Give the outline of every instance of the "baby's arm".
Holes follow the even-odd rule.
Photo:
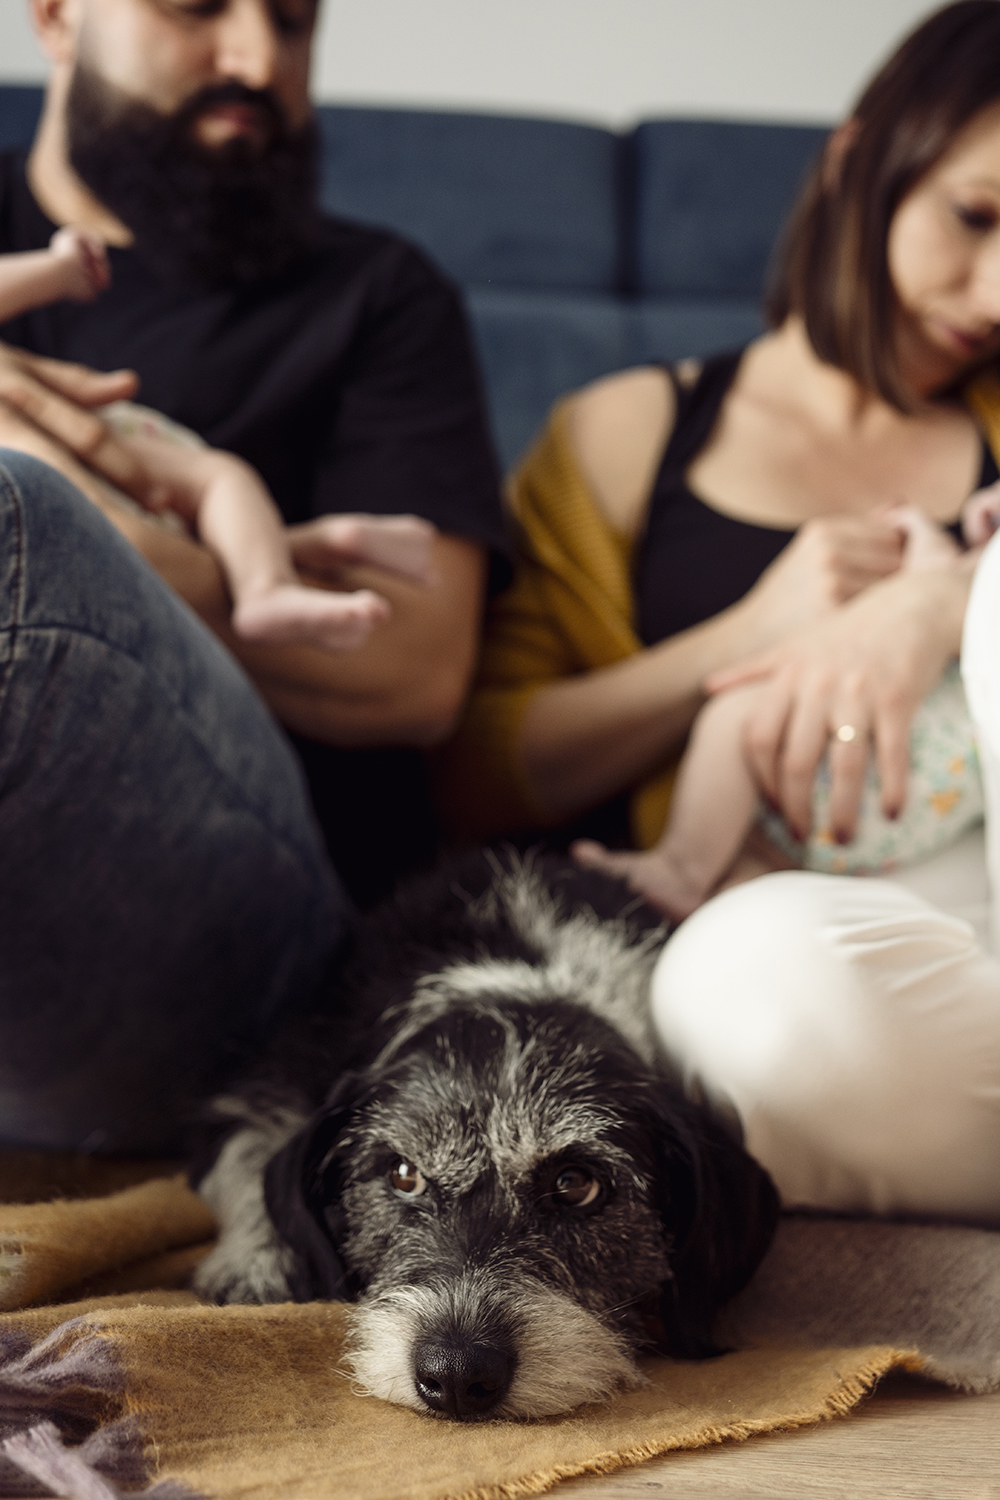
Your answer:
[[[105,247],[96,238],[71,228],[62,228],[54,234],[47,249],[0,256],[0,321],[6,321],[30,310],[66,299],[85,302],[93,299],[110,285],[110,273]]]
[[[679,770],[666,829],[655,847],[641,853],[613,853],[593,841],[578,841],[571,848],[579,863],[622,877],[651,904],[677,920],[690,915],[710,894],[738,856],[754,820],[759,795],[743,754],[742,736],[748,710],[760,689],[757,683],[719,694],[705,705],[697,717]]]

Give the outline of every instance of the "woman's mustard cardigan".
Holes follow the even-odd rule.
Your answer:
[[[522,771],[519,744],[521,722],[533,697],[547,685],[581,673],[613,665],[644,649],[636,630],[631,568],[632,542],[613,529],[590,494],[576,462],[568,430],[568,399],[557,403],[545,428],[510,481],[509,501],[516,551],[515,580],[489,607],[476,682],[457,734],[433,759],[438,805],[446,826],[456,836],[477,839],[554,824],[556,820],[535,802]],[[637,847],[649,847],[658,837],[665,820],[678,757],[675,751],[630,793],[630,827]],[[966,389],[965,398],[1000,462],[1000,379],[992,372],[979,377]]]

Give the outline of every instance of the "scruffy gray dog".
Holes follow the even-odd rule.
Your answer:
[[[485,853],[422,878],[364,922],[333,1013],[301,1022],[280,1052],[216,1107],[221,1132],[194,1177],[221,1224],[220,1242],[198,1272],[198,1290],[219,1301],[261,1302],[331,1298],[356,1302],[349,1361],[360,1389],[390,1401],[460,1420],[551,1416],[641,1381],[635,1355],[646,1349],[697,1359],[719,1352],[711,1336],[716,1312],[749,1279],[771,1239],[778,1205],[769,1177],[706,1111],[688,1101],[668,1078],[647,1017],[649,973],[666,933],[618,882],[555,862]]]

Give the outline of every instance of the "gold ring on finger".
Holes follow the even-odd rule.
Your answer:
[[[834,738],[841,743],[847,744],[855,741],[860,738],[860,732],[854,725],[848,724],[843,724],[834,731]]]

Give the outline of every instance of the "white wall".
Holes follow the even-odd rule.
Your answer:
[[[0,0],[0,78],[4,81],[36,81],[45,77],[45,64],[35,43],[27,18],[27,0]]]
[[[842,115],[862,81],[896,40],[935,5],[927,0],[325,0],[316,60],[315,91],[319,100],[543,114],[622,125],[642,116],[674,113],[825,122]],[[26,0],[0,0],[0,78],[30,81],[44,78],[44,65],[26,22]]]

